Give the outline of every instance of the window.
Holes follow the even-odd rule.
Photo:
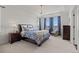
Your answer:
[[[59,31],[59,16],[55,16],[54,18],[53,16],[53,31]]]
[[[50,20],[48,19],[46,19],[46,26],[49,27],[50,25]]]
[[[53,20],[53,26],[58,26],[58,17],[54,17]]]

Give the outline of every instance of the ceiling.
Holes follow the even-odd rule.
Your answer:
[[[33,14],[37,14],[35,15],[40,14],[41,9],[40,5],[5,5],[7,11],[11,12],[15,11],[16,13],[17,11],[16,12],[17,9],[20,13],[20,11],[23,12],[21,11],[26,11],[31,14],[32,13]],[[47,14],[54,13],[58,12],[65,11],[65,12],[70,10],[73,6],[74,5],[44,5],[43,4],[42,9],[43,14]],[[14,11],[12,11],[12,10],[13,10]]]

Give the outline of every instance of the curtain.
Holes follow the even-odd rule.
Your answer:
[[[39,30],[41,30],[41,18],[39,18]]]
[[[46,18],[44,18],[44,29],[46,29]]]
[[[61,35],[61,18],[62,17],[58,16],[58,23],[59,31],[59,35]]]
[[[50,20],[50,27],[49,32],[50,34],[53,30],[53,17],[51,17]]]

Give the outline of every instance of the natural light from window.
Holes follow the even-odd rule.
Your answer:
[[[53,20],[53,26],[58,26],[58,17],[54,17]]]

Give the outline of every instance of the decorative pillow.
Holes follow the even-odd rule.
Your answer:
[[[33,25],[29,24],[28,23],[28,28],[33,28]]]
[[[25,27],[23,27],[23,31],[29,31],[29,28]]]
[[[27,29],[26,30],[27,26],[28,25],[21,25],[22,29],[22,31],[26,31]]]

